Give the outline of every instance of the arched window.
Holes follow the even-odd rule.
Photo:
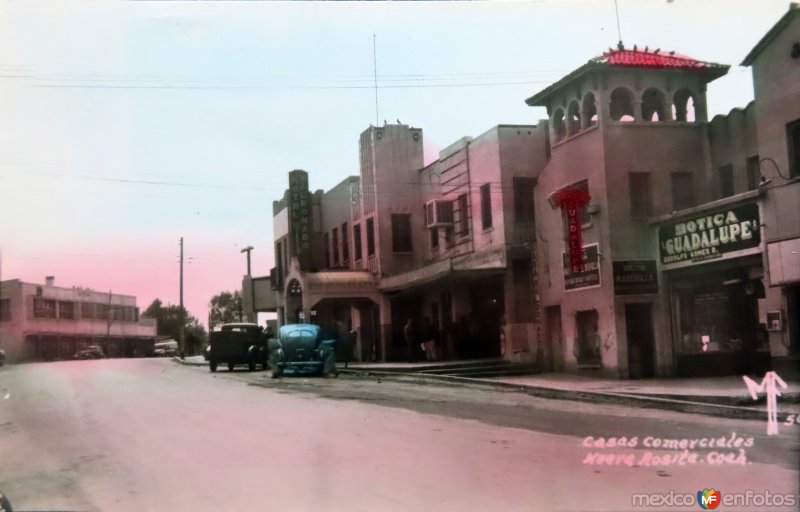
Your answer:
[[[563,110],[557,109],[554,113],[552,123],[554,141],[557,142],[561,140],[565,137],[565,123]]]
[[[583,99],[582,120],[584,129],[597,125],[598,119],[595,96],[590,92],[585,95]]]
[[[621,87],[614,90],[611,95],[610,112],[611,118],[616,121],[626,122],[630,122],[634,120],[633,99],[632,93],[626,89]]]
[[[659,89],[650,88],[645,91],[642,98],[642,116],[644,121],[655,122],[663,122],[666,118],[666,103],[664,94]]]
[[[580,131],[581,127],[581,116],[580,109],[578,101],[574,100],[568,105],[567,115],[568,135],[572,135],[576,134]]]
[[[695,102],[694,94],[689,89],[680,89],[675,93],[673,106],[674,118],[676,121],[687,122],[695,122],[695,110],[694,106]]]

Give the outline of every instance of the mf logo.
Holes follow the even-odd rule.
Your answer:
[[[717,508],[720,503],[721,499],[721,493],[712,489],[706,489],[697,492],[697,497],[698,503],[702,509],[713,509]]]

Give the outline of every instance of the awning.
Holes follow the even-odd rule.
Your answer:
[[[321,272],[305,273],[305,283],[310,286],[335,286],[348,285],[375,286],[376,282],[373,274],[366,271],[325,271]]]

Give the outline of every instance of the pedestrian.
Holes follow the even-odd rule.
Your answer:
[[[429,317],[424,317],[421,329],[421,336],[427,360],[430,361],[435,361],[437,358],[436,342],[437,343],[438,334]]]
[[[348,333],[348,344],[346,353],[345,366],[347,369],[349,360],[353,357],[353,353],[354,349],[357,345],[358,337],[358,333],[355,328],[351,328]]]
[[[408,363],[415,363],[416,361],[415,353],[416,347],[416,339],[415,326],[414,321],[409,317],[407,321],[404,328],[404,336],[406,344]]]

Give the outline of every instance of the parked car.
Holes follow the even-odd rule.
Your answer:
[[[97,345],[93,345],[80,350],[73,355],[73,359],[79,359],[83,360],[92,359],[101,359],[106,357],[101,347]]]
[[[265,371],[268,365],[268,358],[267,341],[260,326],[250,323],[233,323],[223,325],[220,331],[211,332],[209,336],[209,347],[207,353],[210,371],[215,372],[219,364],[227,363],[228,369],[232,371],[237,364],[247,364],[250,371],[254,371],[259,363]]]
[[[0,493],[0,512],[13,512],[12,507],[7,497],[1,492]]]
[[[178,355],[178,342],[173,340],[158,342],[154,344],[153,357],[172,357]]]
[[[318,325],[310,324],[291,324],[280,327],[277,338],[269,339],[270,363],[273,378],[280,377],[286,369],[292,372],[313,373],[324,375],[332,374],[338,375],[335,362],[336,358],[335,348],[337,339],[323,339],[322,331]]]
[[[0,349],[0,367],[2,367],[5,363],[6,356],[4,350],[2,349]]]

